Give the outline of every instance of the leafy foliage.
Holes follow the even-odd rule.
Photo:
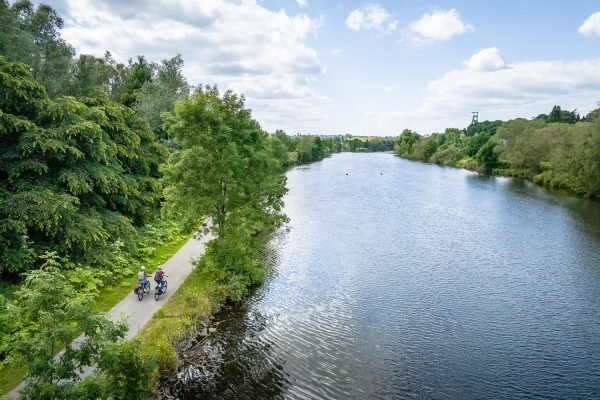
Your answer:
[[[78,100],[72,97],[60,97],[54,100],[48,99],[42,86],[37,84],[24,65],[9,62],[0,56],[0,117],[4,121],[0,146],[0,194],[2,201],[0,208],[0,249],[1,269],[13,272],[25,270],[31,266],[33,253],[41,254],[48,249],[72,255],[73,259],[98,265],[111,263],[101,256],[109,250],[109,238],[127,238],[134,234],[133,224],[142,224],[151,220],[162,196],[158,168],[167,153],[144,122],[129,109],[111,101],[102,93]]]
[[[63,25],[63,20],[54,9],[44,3],[36,8],[30,0],[20,0],[10,4],[5,0],[0,0],[0,53],[12,60],[22,62],[30,66],[33,74],[37,80],[44,86],[51,97],[62,93],[65,88],[70,86],[70,68],[74,51],[72,47],[59,37],[59,31]]]
[[[23,398],[69,398],[69,390],[78,378],[78,374],[84,367],[94,365],[99,361],[102,352],[108,343],[114,342],[125,334],[126,326],[124,322],[114,323],[101,313],[94,313],[91,308],[91,297],[77,292],[60,271],[60,264],[54,254],[47,254],[42,268],[28,273],[23,284],[15,294],[15,299],[8,311],[11,319],[15,321],[19,334],[13,335],[9,363],[26,366],[28,370],[26,386],[21,392]],[[73,339],[83,332],[83,336],[74,344]],[[64,349],[57,357],[55,353]]]
[[[549,115],[544,114],[530,120],[520,118],[504,122],[500,121],[486,121],[470,125],[464,132],[454,129],[447,129],[443,134],[437,133],[427,136],[421,136],[409,130],[404,130],[397,140],[394,152],[403,157],[452,166],[456,166],[499,174],[512,175],[531,179],[535,182],[551,187],[565,188],[586,196],[600,197],[599,167],[598,162],[600,158],[600,121],[588,122],[598,114],[594,111],[582,118],[574,111],[565,111],[555,105]]]
[[[178,55],[169,60],[163,60],[160,66],[155,67],[156,71],[156,75],[153,80],[147,81],[139,90],[136,96],[136,100],[133,107],[137,112],[141,116],[147,121],[151,128],[160,139],[167,140],[168,136],[163,128],[162,113],[170,113],[174,111],[175,102],[189,94],[189,87],[186,80],[182,75],[183,61],[180,55]]]
[[[217,240],[208,247],[215,263],[223,272],[222,279],[231,281],[235,287],[245,288],[261,281],[263,277],[258,253],[263,235],[282,223],[286,218],[281,214],[282,198],[286,191],[282,161],[274,156],[282,154],[280,141],[269,139],[245,107],[244,98],[229,91],[221,95],[215,87],[206,87],[177,104],[174,115],[168,121],[169,133],[179,141],[182,150],[172,154],[164,170],[165,180],[165,192],[170,209],[182,211],[194,218],[204,215],[211,217]]]

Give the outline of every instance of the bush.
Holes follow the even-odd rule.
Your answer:
[[[102,353],[98,366],[100,380],[105,382],[106,397],[110,397],[116,400],[124,399],[147,399],[155,390],[155,384],[151,379],[151,375],[155,370],[157,365],[155,356],[140,351],[141,345],[139,340],[124,340],[108,346]]]
[[[449,166],[455,166],[460,159],[461,159],[463,155],[460,149],[456,145],[450,144],[452,145],[444,145],[439,147],[435,153],[431,156],[430,161],[434,163],[441,164]]]

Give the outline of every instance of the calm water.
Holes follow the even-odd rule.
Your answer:
[[[190,398],[384,399],[479,399],[486,398],[523,399],[537,398],[600,399],[600,204],[549,192],[530,184],[506,178],[483,177],[471,172],[406,161],[389,154],[342,154],[289,172],[285,212],[290,218],[289,228],[273,239],[272,275],[246,304],[220,314],[219,331],[194,349],[202,361],[189,368],[191,377],[181,394]]]

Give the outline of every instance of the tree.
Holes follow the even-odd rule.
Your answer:
[[[594,128],[578,151],[575,155],[571,163],[571,168],[575,177],[576,185],[576,190],[589,197],[600,197],[600,118],[593,123]]]
[[[182,150],[170,156],[168,165],[164,169],[166,186],[165,193],[171,208],[183,210],[195,219],[203,215],[212,217],[215,231],[219,242],[223,245],[229,220],[236,217],[243,208],[244,214],[253,211],[267,210],[275,215],[281,209],[281,198],[285,192],[281,185],[285,181],[278,175],[274,182],[269,170],[268,153],[266,146],[266,135],[260,128],[259,124],[251,118],[250,110],[245,108],[245,98],[227,90],[221,97],[216,87],[207,87],[196,92],[193,96],[184,99],[176,105],[175,114],[169,119],[169,133],[180,141]]]
[[[313,160],[317,160],[322,159],[325,155],[325,151],[320,137],[319,136],[315,136],[314,145],[313,145],[311,153],[312,153],[311,157]]]
[[[19,137],[29,130],[35,128],[35,124],[31,122],[46,103],[47,97],[43,86],[34,81],[24,64],[10,63],[0,56],[0,122],[0,188],[1,201],[0,206],[0,267],[2,271],[14,272],[29,268],[35,259],[28,234],[27,223],[22,219],[10,213],[4,200],[15,193],[10,181],[19,171],[27,168],[34,171],[43,169],[44,165],[31,160],[22,160],[17,150],[19,142]]]
[[[69,393],[83,368],[94,365],[100,361],[102,353],[108,345],[123,337],[127,328],[124,321],[116,323],[107,318],[105,314],[93,311],[90,297],[75,291],[61,271],[55,254],[47,254],[41,269],[27,273],[23,284],[15,294],[15,300],[9,308],[9,314],[19,327],[19,334],[13,335],[9,363],[27,367],[26,386],[21,392],[21,397],[26,398],[47,399],[70,398]],[[76,343],[72,342],[81,332],[82,336]]]
[[[138,56],[136,62],[130,61],[130,72],[126,79],[123,92],[121,95],[121,102],[128,107],[132,107],[136,101],[139,94],[144,84],[151,81],[153,74],[154,66],[147,62],[144,56]]]
[[[308,163],[314,160],[313,157],[313,148],[315,145],[315,140],[316,142],[315,136],[311,135],[300,135],[298,139],[296,146],[296,151],[298,154],[298,161],[301,163]]]
[[[409,157],[413,154],[413,148],[414,144],[418,142],[421,138],[419,134],[408,129],[404,129],[400,135],[398,139],[397,144],[395,149],[396,153],[402,156]]]
[[[185,78],[182,73],[183,61],[179,55],[169,60],[163,60],[157,71],[156,78],[151,81],[147,81],[140,89],[137,95],[135,104],[133,106],[136,111],[145,119],[158,137],[164,140],[168,139],[166,133],[163,129],[162,113],[169,113],[173,111],[175,102],[189,94],[189,86]]]
[[[549,123],[562,123],[573,124],[581,120],[579,115],[576,110],[570,111],[562,110],[560,106],[555,105],[552,109],[546,120]]]
[[[475,156],[475,159],[478,163],[480,165],[486,169],[486,171],[490,171],[494,167],[496,166],[498,161],[497,156],[494,151],[496,144],[494,139],[490,139],[480,147]]]
[[[465,151],[466,155],[470,157],[474,157],[482,146],[488,142],[490,138],[490,134],[482,133],[477,135],[473,136],[467,138],[465,145]]]
[[[168,118],[167,123],[170,135],[180,142],[181,149],[171,155],[164,169],[165,193],[169,210],[186,214],[194,221],[204,215],[212,218],[212,229],[217,239],[210,242],[199,267],[203,269],[212,269],[220,281],[225,283],[229,298],[237,300],[246,293],[250,286],[262,281],[264,277],[261,252],[268,238],[268,233],[285,221],[285,217],[281,212],[282,198],[286,191],[282,163],[275,157],[267,136],[245,107],[244,98],[228,91],[221,96],[216,87],[205,87],[176,104],[174,115]]]
[[[495,135],[497,129],[503,122],[499,120],[492,121],[486,120],[485,121],[474,123],[468,126],[465,131],[466,136],[472,136],[483,133],[486,133],[490,135]]]
[[[295,146],[294,142],[291,137],[287,135],[285,131],[279,129],[274,132],[273,136],[277,137],[281,142],[281,143],[285,145],[287,151],[293,151],[295,150]]]
[[[71,89],[68,94],[78,97],[91,96],[95,91],[100,90],[107,92],[111,89],[108,86],[112,66],[106,63],[105,59],[96,57],[91,55],[85,55],[81,54],[73,63],[73,75],[74,81]]]
[[[90,262],[95,265],[110,265],[109,239],[126,238],[133,234],[133,225],[140,225],[152,219],[162,196],[158,167],[165,157],[165,149],[158,144],[145,122],[127,108],[111,101],[103,93],[77,100],[72,97],[60,97],[54,100],[48,99],[42,86],[36,82],[23,64],[11,63],[0,56],[0,107],[2,114],[0,153],[0,258],[4,263],[0,268],[13,272],[25,270],[31,266],[30,248],[34,247],[38,255],[47,250],[57,251],[62,255],[69,254],[74,260]]]
[[[64,93],[71,88],[71,76],[70,71],[74,52],[73,48],[60,37],[59,32],[63,25],[63,20],[52,7],[41,3],[36,9],[30,0],[20,0],[10,5],[6,0],[0,0],[0,53],[11,60],[22,62],[29,65],[34,76],[45,87],[49,96],[54,97]]]
[[[100,382],[104,391],[104,397],[119,400],[137,399],[142,400],[150,398],[155,390],[155,385],[151,383],[152,375],[156,369],[157,364],[155,355],[145,355],[140,351],[141,345],[139,339],[134,339],[130,341],[125,340],[115,343],[109,343],[103,348],[97,365],[98,371],[92,379]],[[85,391],[89,395],[89,389]]]

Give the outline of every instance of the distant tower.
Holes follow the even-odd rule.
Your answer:
[[[478,112],[476,111],[474,112],[472,112],[472,120],[471,125],[477,123],[478,123]]]

